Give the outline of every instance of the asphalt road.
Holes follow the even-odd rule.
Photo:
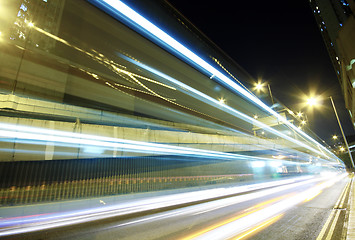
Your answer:
[[[252,237],[252,238],[257,240],[266,239],[284,240],[286,235],[289,240],[293,239],[302,240],[317,239],[336,203],[350,178],[346,178],[331,187],[326,189],[315,198],[312,200],[294,207],[287,211],[281,219],[272,225]],[[342,239],[345,217],[346,213],[348,196],[344,197],[344,204],[340,210],[339,208],[340,213],[337,223],[332,219],[328,226],[326,234],[321,239],[329,239],[338,240]],[[334,225],[334,230],[330,232],[329,229],[333,223]]]
[[[336,182],[325,182],[327,178],[320,181],[311,180],[259,190],[237,195],[232,197],[222,198],[212,201],[203,201],[197,204],[187,204],[183,206],[158,209],[130,215],[100,220],[82,224],[63,227],[34,233],[12,236],[12,239],[100,239],[108,240],[113,239],[248,239],[316,239],[321,232],[328,218],[350,179],[346,177]],[[333,239],[341,239],[345,214],[345,210],[339,210],[339,217],[336,225],[330,221],[324,239],[329,235]],[[334,232],[333,236],[328,232]],[[343,202],[347,202],[345,197]],[[345,204],[342,208],[346,208]]]

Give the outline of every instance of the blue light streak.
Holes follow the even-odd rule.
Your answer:
[[[201,92],[196,89],[189,86],[151,67],[120,54],[120,57],[154,74],[167,80],[171,83],[177,88],[179,88],[198,99],[215,107],[220,108],[232,115],[236,116],[246,122],[252,123],[257,126],[267,131],[291,142],[297,145],[308,149],[317,154],[323,155],[327,158],[330,158],[326,154],[311,147],[306,144],[301,142],[286,135],[259,121],[225,104],[221,104],[221,102]]]
[[[197,156],[200,157],[215,158],[227,160],[246,160],[250,161],[257,160],[272,161],[275,159],[253,156],[251,156],[199,149],[183,147],[158,143],[149,143],[145,142],[122,139],[83,134],[53,130],[8,124],[0,123],[0,137],[8,138],[9,141],[17,140],[15,141],[24,140],[25,142],[32,141],[36,141],[36,144],[58,143],[67,145],[72,143],[72,147],[78,147],[79,144],[82,147],[88,147],[93,146],[97,148],[102,148],[105,150],[110,150],[117,149],[117,151],[136,152],[143,153],[171,155]]]
[[[259,99],[219,71],[169,35],[146,19],[121,1],[119,0],[88,0],[113,16],[122,19],[135,28],[138,29],[149,37],[157,40],[169,49],[179,56],[202,69],[215,79],[246,99],[254,103],[275,117],[281,122],[289,127],[307,139],[315,144],[321,149],[329,154],[334,160],[339,161],[339,159],[330,151],[305,133],[289,122],[283,117],[270,108]],[[329,158],[329,156],[323,153],[313,149],[317,153]]]

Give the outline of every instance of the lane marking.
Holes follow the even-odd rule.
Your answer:
[[[335,205],[334,206],[332,211],[322,229],[316,240],[322,240],[325,235],[328,228],[331,223],[332,223],[330,229],[326,238],[327,240],[330,239],[333,234],[334,229],[338,220],[341,210],[338,209],[341,203],[341,207],[346,197],[346,193],[348,188],[349,188],[350,182],[349,180],[347,184],[344,188]],[[335,215],[334,221],[332,222],[334,215]]]
[[[338,220],[341,210],[337,209],[336,212],[336,214],[331,226],[327,236],[326,239],[326,240],[330,240],[332,238],[336,224],[337,224]]]
[[[345,222],[343,228],[342,240],[355,238],[354,237],[352,233],[352,229],[354,224],[353,222],[355,222],[352,220],[354,212],[353,213],[354,204],[353,206],[354,200],[353,201],[354,195],[354,186],[353,188],[354,182],[354,173],[352,173],[351,176],[351,184],[349,196],[347,204],[348,204],[348,210],[346,214]]]
[[[322,240],[324,235],[325,235],[326,229],[327,231],[328,226],[333,218],[333,217],[335,213],[335,209],[333,209],[326,222],[321,231],[316,240]]]
[[[332,238],[334,231],[335,228],[337,224],[341,211],[342,208],[344,203],[349,189],[350,183],[350,181],[349,181],[346,186],[344,190],[343,191],[341,198],[340,205],[337,206],[337,212],[330,229],[326,238],[326,240],[330,240]],[[344,191],[345,189],[345,193]]]
[[[349,191],[350,193],[350,187],[352,182],[352,178],[348,183],[346,187],[346,191],[343,197],[343,200],[342,200],[340,205],[339,208],[342,209],[344,208],[344,205],[346,197],[348,194]]]

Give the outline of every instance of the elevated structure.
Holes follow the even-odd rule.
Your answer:
[[[116,0],[112,1],[69,1],[6,1],[4,17],[5,29],[1,29],[0,54],[0,81],[1,87],[0,104],[0,157],[3,204],[18,203],[145,191],[265,178],[287,174],[316,173],[322,168],[332,169],[345,167],[338,158],[319,142],[296,126],[284,114],[279,114],[265,104],[243,85],[251,80],[248,74],[164,1],[149,2],[149,9],[145,8],[147,1],[128,2]]]

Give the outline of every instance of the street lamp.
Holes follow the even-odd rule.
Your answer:
[[[255,84],[255,90],[259,91],[258,92],[262,90],[264,85],[263,83],[259,82]]]
[[[352,164],[352,167],[355,168],[353,159],[350,151],[349,148],[347,140],[343,131],[343,129],[339,118],[337,112],[332,96],[329,96],[329,98],[331,102],[336,118],[344,140],[346,147],[347,150]],[[313,106],[317,104],[317,99],[313,97],[312,97],[308,99],[307,100],[307,104],[310,104],[308,105]],[[335,139],[338,137],[334,138],[334,136],[333,135],[333,139]],[[343,149],[345,150],[344,147]]]
[[[258,92],[263,91],[265,85],[267,85],[269,94],[272,102],[272,105],[276,104],[274,102],[274,101],[273,97],[269,83],[265,82],[263,82],[259,80],[258,82],[253,85],[255,86],[254,89]]]
[[[223,105],[224,103],[225,105],[225,99],[224,98],[220,98],[219,100],[218,98],[219,103]]]
[[[318,99],[314,97],[311,97],[307,99],[307,104],[311,106],[314,106],[318,104]]]

